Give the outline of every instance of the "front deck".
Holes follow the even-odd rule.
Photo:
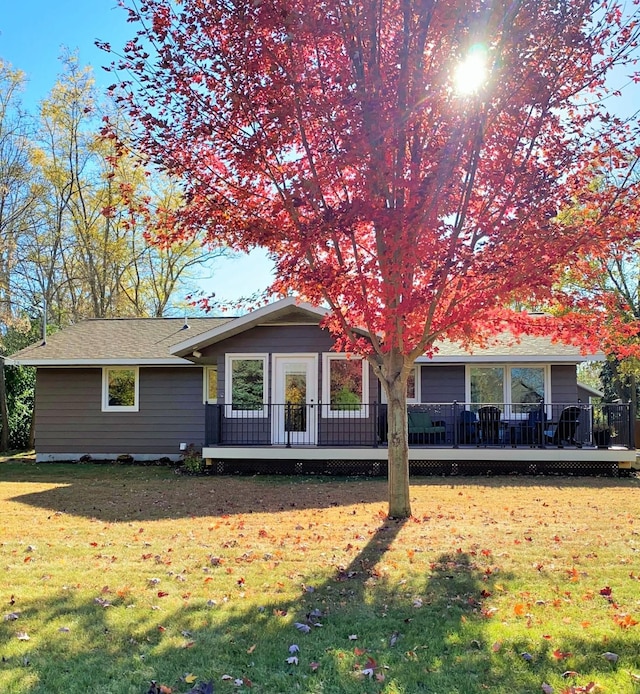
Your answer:
[[[636,466],[633,423],[628,403],[599,406],[581,403],[498,404],[486,405],[453,402],[412,404],[408,406],[409,455],[411,474],[516,473],[564,472],[569,473],[613,473]],[[206,440],[203,455],[213,472],[351,474],[387,475],[387,408],[382,403],[333,410],[327,405],[282,405],[270,404],[247,410],[234,409],[232,405],[207,405]]]

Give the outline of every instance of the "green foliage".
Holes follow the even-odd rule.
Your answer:
[[[232,370],[232,402],[234,410],[257,410],[262,409],[263,405],[264,391],[264,362],[260,359],[237,359],[233,361]]]
[[[25,367],[6,366],[5,373],[7,396],[7,402],[9,418],[9,448],[13,450],[25,449],[29,447],[31,423],[33,414],[36,373],[35,368]]]
[[[192,474],[201,474],[204,470],[205,465],[201,450],[193,444],[189,444],[181,456],[181,465],[184,470]]]

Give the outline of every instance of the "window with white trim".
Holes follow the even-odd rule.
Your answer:
[[[368,363],[360,357],[343,354],[323,354],[323,416],[338,417],[367,416],[366,407],[368,403]]]
[[[139,372],[138,367],[104,367],[102,374],[102,410],[117,412],[137,412],[139,408]]]
[[[245,354],[226,354],[226,362],[225,395],[227,416],[246,416],[250,413],[254,416],[266,416],[267,392],[267,360],[266,355]]]
[[[409,374],[407,384],[407,403],[412,404],[421,403],[421,392],[420,373],[421,367],[416,364]],[[381,386],[381,401],[383,404],[387,404],[388,400],[385,389]]]
[[[216,364],[215,366],[206,366],[203,370],[203,402],[210,404],[217,404],[218,376],[218,368]]]

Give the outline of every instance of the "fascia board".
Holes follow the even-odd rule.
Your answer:
[[[124,358],[114,359],[110,358],[100,359],[35,359],[21,358],[23,359],[6,360],[5,364],[16,366],[43,367],[91,367],[114,366],[164,366],[181,367],[194,366],[193,362],[179,358],[157,359],[138,359]]]
[[[415,363],[429,364],[427,363],[452,364],[487,363],[507,362],[512,363],[544,363],[567,364],[578,364],[585,361],[604,361],[606,357],[602,354],[574,355],[549,355],[545,354],[529,355],[516,355],[506,352],[502,354],[482,355],[459,355],[454,356],[436,355],[430,358],[425,356],[418,357]]]

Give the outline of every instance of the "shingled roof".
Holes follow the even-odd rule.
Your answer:
[[[134,363],[139,364],[190,364],[191,362],[171,354],[170,349],[174,344],[184,341],[188,336],[195,336],[231,321],[231,317],[206,318],[133,318],[93,319],[80,322],[48,337],[45,345],[39,342],[11,355],[10,359],[20,364],[37,366]]]
[[[187,365],[193,363],[188,359],[194,351],[228,338],[258,325],[297,322],[319,322],[326,311],[306,304],[299,304],[291,296],[239,317],[191,318],[186,321],[182,318],[136,318],[92,319],[77,324],[48,337],[45,345],[39,343],[23,349],[9,358],[22,365],[35,366],[70,366],[124,364],[153,365]],[[547,338],[523,336],[519,341],[507,335],[493,341],[490,345],[470,352],[451,342],[443,341],[437,345],[438,350],[432,358],[420,357],[417,362],[450,363],[513,362],[576,363],[589,359],[601,359],[603,355],[582,355],[577,347],[556,343]]]

